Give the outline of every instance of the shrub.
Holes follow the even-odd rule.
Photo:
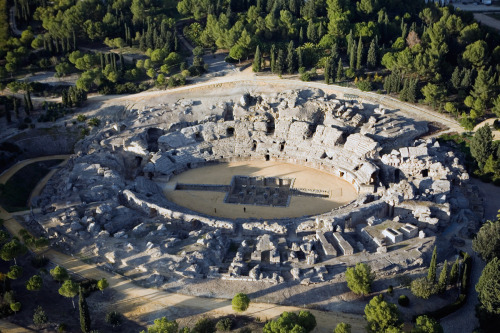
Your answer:
[[[36,256],[31,259],[31,265],[35,268],[39,268],[37,269],[44,267],[48,264],[49,260],[43,256]]]
[[[300,77],[301,80],[306,82],[311,81],[312,77],[310,72],[305,72],[301,74]]]
[[[219,320],[216,325],[216,329],[219,331],[230,331],[233,324],[233,322],[231,318],[225,318],[220,320]]]
[[[393,286],[391,285],[389,285],[387,292],[390,296],[391,295],[393,294]]]
[[[398,299],[398,304],[401,306],[406,307],[408,306],[410,302],[409,298],[405,295],[400,295]]]
[[[216,332],[216,329],[214,321],[208,318],[203,318],[199,320],[198,320],[195,325],[192,331],[192,333],[212,333]]]
[[[360,80],[356,82],[356,87],[362,91],[371,91],[373,88],[372,82],[368,80]]]
[[[232,300],[232,309],[238,312],[242,312],[246,310],[248,308],[250,301],[249,297],[245,294],[241,293],[237,293]]]
[[[411,286],[410,288],[412,293],[417,297],[425,299],[428,299],[429,297],[437,292],[437,288],[435,286],[432,282],[428,281],[426,277],[422,277],[412,281]]]
[[[41,306],[38,306],[35,310],[33,317],[33,322],[36,326],[40,326],[48,322],[48,319],[45,313],[45,312]]]
[[[60,333],[66,332],[67,330],[67,325],[64,323],[62,323],[58,325],[57,330]]]

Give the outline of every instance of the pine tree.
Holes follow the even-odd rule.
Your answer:
[[[361,69],[362,65],[363,57],[363,48],[362,39],[360,35],[357,49],[357,53],[356,68],[357,70]]]
[[[287,53],[287,60],[286,58],[287,64],[287,70],[289,74],[293,74],[296,70],[296,64],[295,49],[293,40],[289,42]]]
[[[278,52],[278,57],[277,55],[276,63],[275,68],[276,66],[276,72],[278,75],[282,75],[284,71],[285,67],[284,51],[281,48]]]
[[[276,48],[274,43],[271,47],[270,54],[270,63],[271,71],[272,73],[276,73]]]
[[[478,163],[480,169],[482,170],[488,158],[493,152],[492,140],[493,138],[491,129],[489,125],[485,125],[478,129],[470,142],[470,150],[472,155]]]
[[[351,48],[351,51],[349,61],[349,67],[352,69],[354,69],[356,64],[357,48],[355,43],[354,42]]]
[[[330,70],[331,72],[330,65],[330,61],[331,57],[327,58],[325,62],[324,73],[324,80],[326,84],[329,84],[330,82]]]
[[[435,246],[433,251],[431,260],[429,268],[428,273],[427,279],[429,283],[435,283],[436,277],[437,256],[437,246]]]
[[[367,67],[371,69],[375,68],[377,64],[377,53],[375,40],[372,40],[370,44],[370,45],[367,56]]]
[[[253,72],[260,72],[261,70],[261,64],[262,62],[260,50],[259,46],[257,45],[256,49],[253,63],[252,68]]]
[[[83,294],[82,288],[80,285],[79,292],[79,301],[80,323],[82,332],[86,333],[90,332],[90,328],[91,322],[90,315],[87,303]]]
[[[442,292],[446,291],[446,287],[448,283],[448,271],[447,273],[448,265],[447,260],[445,260],[444,264],[439,276],[438,283],[439,292],[443,293]]]
[[[337,68],[336,77],[336,81],[338,82],[342,81],[342,80],[344,76],[344,70],[342,62],[342,59],[339,58]]]
[[[449,277],[449,282],[450,286],[455,286],[458,281],[459,265],[459,260],[458,255],[456,259],[456,260],[452,266]]]

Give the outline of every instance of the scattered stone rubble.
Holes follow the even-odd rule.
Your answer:
[[[64,168],[50,181],[39,200],[45,214],[38,216],[39,228],[60,248],[73,253],[84,253],[105,267],[134,277],[143,276],[146,284],[160,286],[171,280],[186,278],[216,278],[228,280],[280,283],[289,280],[297,280],[304,284],[318,283],[330,280],[357,261],[368,261],[376,271],[409,269],[422,265],[422,258],[441,231],[455,224],[463,235],[476,227],[480,202],[468,181],[468,175],[458,157],[434,140],[417,139],[428,131],[426,124],[406,118],[391,110],[360,101],[325,95],[322,91],[312,89],[253,96],[246,93],[238,102],[228,101],[205,105],[203,101],[184,100],[141,110],[129,110],[121,123],[111,123],[78,143],[77,152]],[[277,220],[232,220],[207,216],[176,205],[165,198],[159,185],[185,170],[228,161],[249,159],[283,161],[319,169],[342,178],[351,183],[360,197],[348,205],[321,215]],[[159,121],[167,114],[195,113],[204,106],[212,114],[194,123],[183,122],[171,123]],[[405,244],[395,249],[394,243]]]

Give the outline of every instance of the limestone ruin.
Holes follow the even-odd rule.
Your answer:
[[[475,228],[480,204],[468,182],[469,177],[459,158],[432,139],[420,139],[428,130],[426,123],[413,120],[383,106],[364,101],[356,96],[331,96],[316,88],[273,93],[245,94],[235,101],[229,99],[213,104],[211,99],[185,99],[142,108],[125,108],[119,122],[109,122],[78,143],[76,153],[49,183],[36,202],[44,211],[37,217],[37,227],[57,246],[63,250],[90,258],[102,267],[139,279],[150,285],[160,287],[180,278],[216,279],[278,283],[294,280],[307,284],[331,280],[357,261],[369,262],[376,272],[394,272],[418,267],[441,232],[453,224],[465,231]],[[164,193],[165,185],[174,177],[188,170],[235,161],[279,161],[316,169],[343,179],[355,189],[357,198],[345,205],[321,214],[277,219],[232,219],[193,211],[167,200]],[[264,205],[286,209],[290,197],[304,195],[321,199],[331,194],[314,188],[295,188],[293,178],[255,178],[241,174],[229,184],[177,184],[175,191],[191,191],[224,192],[226,205]],[[209,115],[194,121],[169,121],[169,115],[195,115],[209,109]]]

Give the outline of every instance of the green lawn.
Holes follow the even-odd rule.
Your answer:
[[[20,211],[28,209],[28,201],[30,194],[38,183],[50,170],[50,168],[62,162],[62,160],[50,160],[48,161],[38,162],[26,166],[20,170],[9,179],[6,184],[0,184],[0,203],[7,211],[11,212]]]

